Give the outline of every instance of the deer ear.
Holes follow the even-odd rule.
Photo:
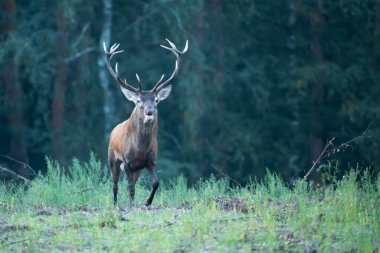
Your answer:
[[[135,103],[137,102],[138,96],[135,92],[129,90],[124,88],[125,87],[120,87],[125,97],[129,100]]]
[[[168,86],[162,89],[157,93],[156,98],[160,101],[161,101],[167,98],[169,95],[171,91],[172,87],[172,85],[168,85]]]

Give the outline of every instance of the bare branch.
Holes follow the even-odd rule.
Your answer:
[[[37,174],[33,168],[26,163],[23,162],[18,160],[6,155],[0,154],[0,156],[1,156],[8,159],[13,161],[24,166],[33,172],[34,175],[37,176]]]
[[[146,19],[147,19],[152,16],[159,11],[158,9],[154,9],[149,13],[141,16],[131,23],[126,27],[125,27],[120,35],[120,36],[124,36],[128,31],[132,29],[141,22]]]
[[[19,240],[10,242],[2,245],[2,249],[3,248],[7,246],[23,242],[31,240],[30,238],[26,238],[26,239]]]
[[[233,182],[240,187],[242,187],[242,185],[236,180],[231,177],[220,169],[218,168],[214,165],[212,165],[212,168],[217,171],[222,175],[227,178],[231,181]]]
[[[9,173],[10,174],[19,178],[29,183],[30,181],[30,180],[22,176],[11,170],[0,165],[0,170],[2,170]]]
[[[94,47],[89,47],[87,48],[86,48],[81,51],[80,51],[73,55],[64,59],[63,62],[66,63],[66,64],[71,62],[83,56],[84,55],[93,51],[97,49]]]
[[[76,194],[81,193],[88,191],[94,190],[94,188],[88,188],[75,192]]]
[[[82,29],[81,33],[78,38],[73,44],[73,47],[76,48],[80,43],[83,39],[86,32],[90,25],[90,24],[91,23],[87,22]]]
[[[306,180],[308,176],[312,173],[315,168],[315,167],[320,161],[322,157],[325,153],[328,148],[333,145],[333,140],[336,138],[334,137],[330,140],[329,140],[324,149],[319,156],[316,161],[313,161],[313,165],[312,166],[308,172],[304,177],[305,181]]]
[[[308,177],[314,170],[317,164],[319,164],[325,157],[345,149],[351,146],[350,144],[359,141],[359,140],[364,138],[369,137],[369,130],[372,125],[372,122],[370,122],[366,129],[359,135],[347,141],[342,143],[336,147],[334,146],[333,142],[335,138],[335,137],[328,141],[325,147],[319,156],[316,161],[314,161],[312,166],[304,177],[305,181]]]

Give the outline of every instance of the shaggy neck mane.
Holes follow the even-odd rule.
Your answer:
[[[132,113],[130,117],[132,128],[135,133],[135,143],[138,150],[151,150],[155,144],[156,140],[157,132],[157,115],[152,123],[144,124],[144,120],[143,118],[139,118],[135,108]]]

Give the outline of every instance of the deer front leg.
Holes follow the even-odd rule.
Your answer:
[[[132,171],[132,169],[130,168],[129,168],[125,170],[127,175],[128,185],[128,190],[130,201],[130,203],[132,203],[134,202],[135,190],[135,185],[138,179],[141,172],[141,170],[136,171]]]
[[[156,168],[155,164],[153,164],[148,167],[148,171],[150,175],[152,182],[152,190],[149,197],[146,202],[146,205],[149,206],[151,205],[154,197],[155,193],[159,186],[158,176],[157,175]]]

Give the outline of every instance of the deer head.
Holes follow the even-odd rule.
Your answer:
[[[179,67],[181,60],[180,56],[186,53],[188,49],[188,41],[187,41],[184,49],[180,51],[176,48],[175,44],[170,41],[166,39],[170,46],[168,47],[161,45],[160,46],[172,52],[176,57],[175,67],[173,72],[167,80],[163,81],[164,77],[163,74],[159,80],[151,90],[142,90],[141,81],[137,73],[136,76],[137,81],[138,85],[138,88],[136,88],[127,83],[126,79],[121,79],[119,75],[118,68],[118,64],[115,65],[115,71],[112,67],[110,61],[114,55],[123,52],[123,50],[117,51],[120,44],[115,44],[111,47],[109,53],[104,42],[104,49],[106,56],[106,60],[107,66],[112,76],[119,82],[121,90],[126,98],[131,101],[135,103],[135,111],[140,119],[143,119],[143,123],[153,123],[157,116],[157,104],[168,97],[170,93],[172,88],[171,83],[176,76],[178,72]]]

